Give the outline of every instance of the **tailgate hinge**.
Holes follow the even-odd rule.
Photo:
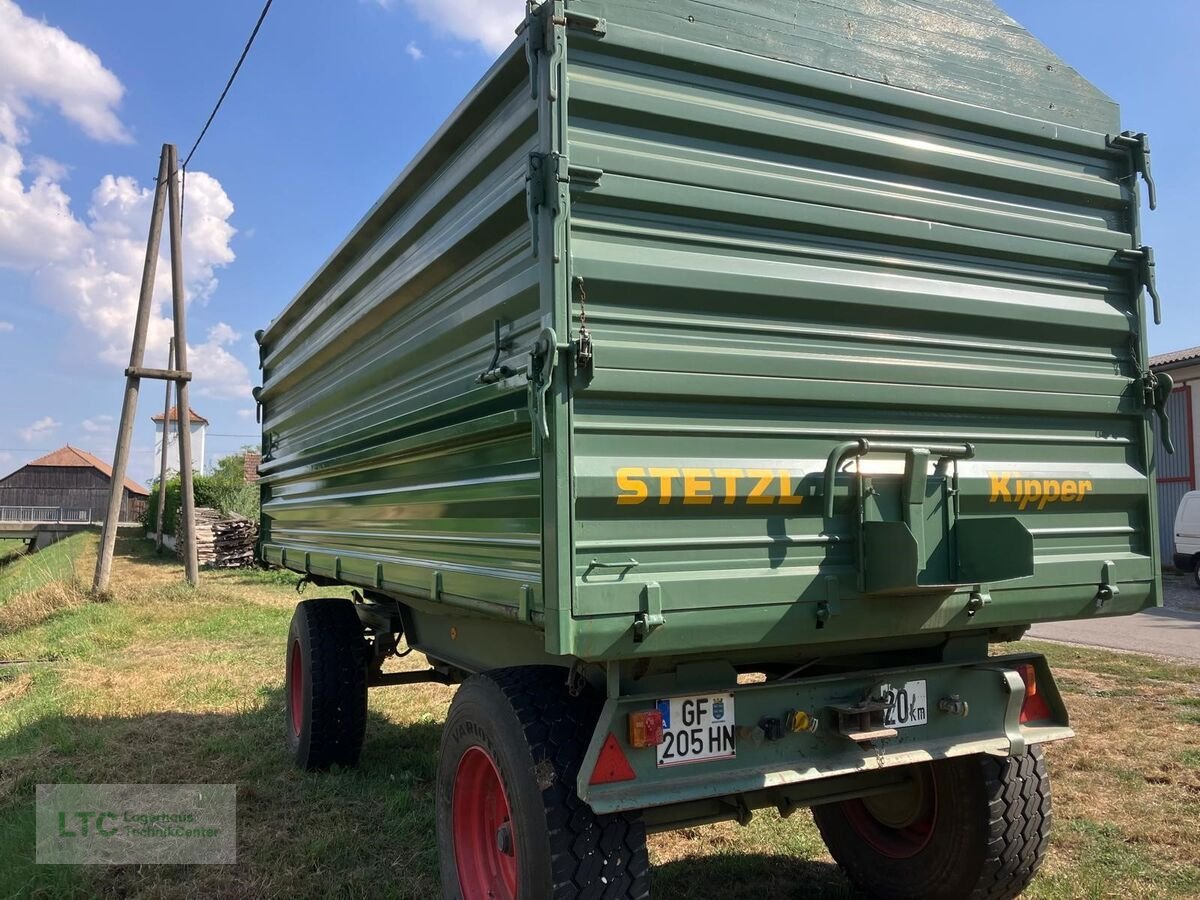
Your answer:
[[[531,228],[534,256],[538,256],[538,211],[544,207],[556,214],[561,210],[560,186],[574,182],[585,188],[598,186],[604,174],[602,169],[591,167],[571,165],[567,156],[557,152],[544,153],[530,152],[526,182],[528,202],[528,216]]]
[[[527,210],[531,233],[532,255],[536,258],[539,254],[539,244],[538,213],[544,207],[549,207],[556,213],[558,209],[558,184],[560,171],[566,173],[566,159],[557,153],[544,153],[533,152],[529,154],[526,182],[528,205]]]
[[[543,52],[552,44],[553,38],[548,36],[553,26],[552,17],[543,13],[543,5],[537,4],[531,0],[527,0],[525,17],[514,31],[518,36],[524,33],[526,38],[526,56],[530,74],[530,91],[532,99],[537,99],[539,95],[539,68],[538,55]]]
[[[1109,145],[1129,150],[1132,157],[1134,176],[1141,175],[1147,186],[1149,208],[1154,211],[1157,205],[1156,188],[1151,169],[1151,154],[1149,138],[1147,134],[1143,132],[1126,131],[1115,137],[1109,138]]]
[[[570,28],[576,28],[589,31],[598,36],[602,37],[607,34],[607,20],[601,17],[567,9],[565,13],[563,24]]]
[[[1152,299],[1153,303],[1154,324],[1161,325],[1161,303],[1156,284],[1154,249],[1146,244],[1137,249],[1131,249],[1119,250],[1117,254],[1119,259],[1132,262],[1136,267],[1139,284],[1144,287]]]

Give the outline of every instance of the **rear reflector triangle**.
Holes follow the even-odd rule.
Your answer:
[[[636,775],[620,745],[614,735],[610,733],[605,741],[588,784],[595,785],[634,780]]]

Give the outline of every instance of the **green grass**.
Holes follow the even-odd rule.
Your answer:
[[[432,898],[439,895],[433,806],[438,741],[452,689],[431,685],[372,692],[366,746],[358,769],[314,775],[295,770],[283,747],[282,663],[288,622],[297,597],[294,576],[267,572],[203,572],[198,590],[183,585],[176,560],[156,556],[148,543],[121,537],[111,600],[50,608],[0,638],[0,660],[33,660],[0,668],[0,897],[259,896]],[[1055,794],[1055,836],[1047,863],[1024,897],[1042,900],[1081,898],[1182,898],[1200,896],[1200,734],[1190,719],[1200,711],[1200,668],[1082,648],[1021,644],[1048,654],[1080,736],[1049,749]],[[43,867],[32,859],[34,785],[66,781],[167,783],[205,782],[238,784],[238,864],[231,866],[153,867]],[[747,828],[728,823],[657,835],[651,839],[656,900],[689,900],[718,895],[724,900],[849,897],[845,880],[829,858],[806,812],[784,820],[772,812],[758,813]],[[59,551],[87,571],[95,551],[95,534]],[[0,572],[0,591],[23,597],[8,579],[30,575],[8,566]],[[405,664],[424,665],[416,653]]]
[[[0,546],[0,559],[6,560],[0,570],[0,605],[18,594],[31,593],[52,583],[73,580],[75,572],[74,568],[81,555],[96,539],[94,534],[85,532],[74,534],[38,552],[13,557],[11,547],[6,558],[4,546]],[[24,544],[22,542],[4,540],[0,545]]]
[[[0,568],[13,561],[17,557],[25,553],[28,544],[24,540],[0,539]]]

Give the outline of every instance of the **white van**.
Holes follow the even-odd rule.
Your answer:
[[[1184,496],[1179,505],[1174,524],[1174,549],[1173,562],[1176,568],[1182,571],[1192,573],[1200,588],[1200,491],[1191,491]]]

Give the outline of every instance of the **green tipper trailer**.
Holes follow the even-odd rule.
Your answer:
[[[1039,745],[1073,734],[1044,658],[1010,647],[1032,622],[1130,614],[1160,603],[1151,427],[1171,384],[1147,370],[1144,297],[1154,297],[1152,251],[1139,243],[1139,184],[1151,183],[1146,136],[1120,131],[1117,106],[988,1],[550,0],[530,9],[516,40],[260,341],[263,371],[262,557],[319,585],[352,585],[356,599],[301,602],[288,643],[288,735],[299,762],[312,769],[357,761],[369,686],[461,681],[444,730],[436,794],[444,894],[450,898],[647,897],[646,832],[811,806],[831,852],[856,887],[881,898],[1014,897],[1035,873],[1050,831],[1049,781]],[[428,657],[427,671],[395,671],[388,661],[405,644]]]

